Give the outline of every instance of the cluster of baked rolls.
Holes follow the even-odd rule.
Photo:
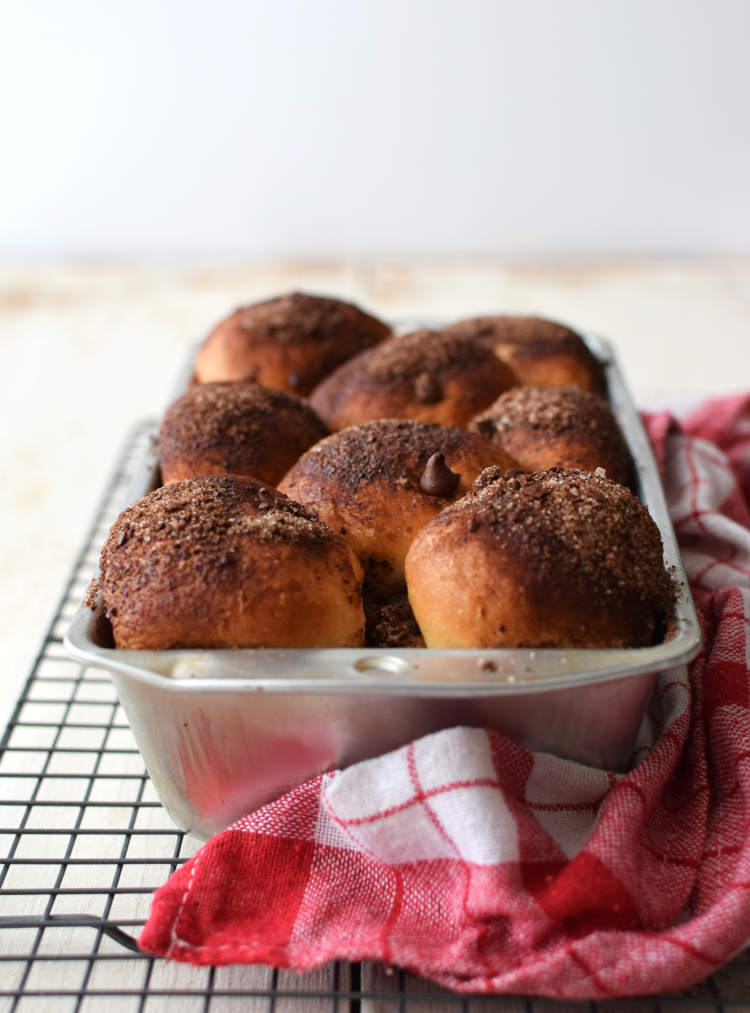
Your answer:
[[[530,317],[486,316],[396,337],[384,322],[339,299],[292,294],[239,309],[216,326],[196,354],[194,383],[165,413],[158,439],[163,485],[122,512],[101,552],[100,587],[116,645],[121,648],[222,647],[622,647],[650,645],[664,636],[674,599],[658,528],[630,488],[633,462],[605,399],[604,370],[579,335],[557,323]]]

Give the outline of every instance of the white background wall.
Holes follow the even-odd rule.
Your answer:
[[[237,255],[435,252],[728,252],[750,249],[750,0],[249,0],[216,0],[212,3],[82,0],[30,2],[6,6],[0,36],[0,255]]]

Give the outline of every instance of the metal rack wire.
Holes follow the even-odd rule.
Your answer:
[[[243,1009],[281,1013],[302,1010],[362,1013],[426,1013],[430,1009],[479,1013],[480,1006],[510,1013],[597,1011],[652,1013],[663,1010],[745,1010],[750,1013],[750,950],[688,994],[616,1002],[560,1003],[528,997],[460,998],[399,971],[372,965],[335,964],[304,976],[263,967],[194,968],[156,960],[139,952],[132,942],[146,919],[151,894],[199,845],[174,827],[156,798],[107,674],[91,667],[83,668],[65,656],[61,639],[97,561],[99,548],[119,508],[134,467],[147,448],[153,427],[143,424],[133,434],[124,451],[0,745],[0,1011],[73,1011],[97,1009],[106,1001],[108,1011],[225,1011]]]

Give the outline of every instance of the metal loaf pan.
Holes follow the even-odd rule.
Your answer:
[[[484,650],[379,649],[271,649],[128,651],[111,648],[100,601],[94,612],[82,605],[75,614],[64,645],[78,661],[109,670],[156,790],[175,823],[199,837],[207,837],[306,778],[382,753],[428,732],[458,724],[492,727],[528,747],[614,770],[625,768],[658,672],[686,663],[699,649],[700,632],[651,448],[608,343],[589,335],[586,340],[605,368],[611,405],[636,463],[638,491],[661,530],[666,565],[673,570],[678,589],[675,625],[667,640],[657,646],[633,649],[506,649]],[[130,490],[128,503],[159,483],[158,458],[154,449],[142,464]]]

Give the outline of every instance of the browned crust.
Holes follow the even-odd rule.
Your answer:
[[[337,299],[295,292],[240,308],[216,325],[196,355],[195,374],[198,382],[250,379],[261,384],[306,395],[326,376],[346,360],[386,338],[392,333],[386,324],[350,303]]]
[[[535,385],[560,385],[571,384],[601,393],[606,389],[602,366],[579,335],[573,330],[553,321],[533,316],[498,315],[477,317],[459,321],[445,328],[446,333],[470,337],[481,341],[491,348],[515,373],[517,383]]]
[[[491,463],[505,469],[517,466],[501,448],[479,434],[410,420],[376,420],[346,429],[323,440],[306,452],[279,484],[280,489],[309,508],[336,530],[340,530],[363,561],[369,585],[380,593],[389,593],[403,582],[403,559],[415,533],[447,504],[467,492],[476,476]],[[428,461],[436,453],[443,453],[447,467],[460,477],[455,488],[448,496],[429,495],[420,484]]]
[[[361,567],[342,539],[297,503],[268,486],[247,479],[225,476],[199,478],[167,485],[143,497],[123,512],[113,526],[101,554],[101,587],[106,614],[112,624],[116,645],[121,648],[158,650],[172,647],[357,646],[363,642],[364,624],[360,592]]]
[[[530,475],[505,473],[493,467],[482,474],[468,495],[442,512],[416,536],[405,562],[410,601],[428,646],[526,646],[633,647],[651,644],[661,637],[673,609],[674,591],[664,566],[660,532],[643,504],[626,488],[598,474],[556,468]]]
[[[598,395],[574,386],[561,387],[518,387],[504,393],[488,408],[469,423],[469,430],[479,432],[496,442],[515,458],[524,471],[537,471],[557,466],[592,471],[601,466],[613,481],[628,484],[633,480],[632,463],[626,442],[607,403]]]
[[[158,441],[163,484],[188,478],[212,474],[236,474],[254,478],[274,486],[304,451],[328,434],[328,429],[307,402],[287,392],[239,381],[232,383],[211,383],[193,386],[168,409],[162,423]]]
[[[513,373],[483,344],[472,339],[436,331],[420,330],[407,335],[390,339],[341,366],[313,391],[310,402],[331,429],[340,429],[373,419],[384,418],[409,418],[421,421],[460,426],[515,382]]]

